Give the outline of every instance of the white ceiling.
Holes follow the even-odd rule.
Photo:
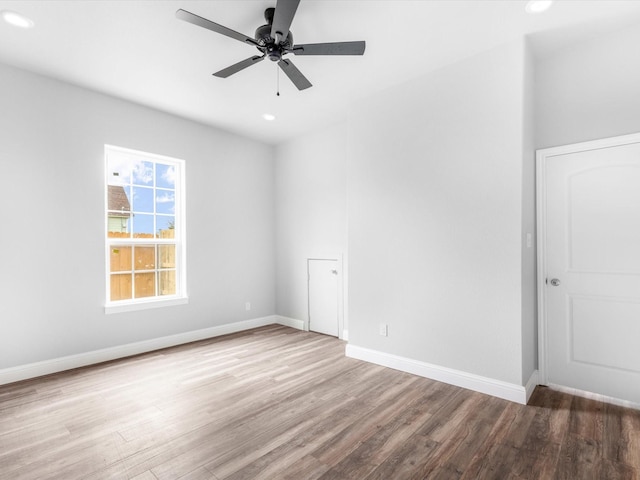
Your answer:
[[[280,97],[276,97],[277,66],[267,60],[226,79],[214,78],[211,73],[258,53],[256,48],[174,18],[180,7],[252,37],[256,27],[264,24],[263,9],[275,5],[275,0],[160,1],[112,0],[73,1],[0,1],[0,10],[14,10],[34,20],[35,28],[25,31],[0,22],[0,61],[274,144],[345,117],[349,103],[530,33],[539,54],[594,35],[640,23],[640,0],[558,0],[545,14],[533,15],[525,13],[525,0],[302,0],[291,28],[296,43],[366,40],[368,46],[363,57],[289,57],[315,86],[299,93],[283,73],[280,77]],[[268,112],[278,116],[275,122],[266,122],[261,114]]]

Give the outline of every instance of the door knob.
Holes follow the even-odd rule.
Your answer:
[[[338,273],[338,271],[334,269],[332,269],[331,272],[333,275],[337,275]]]
[[[560,281],[559,279],[555,278],[554,278],[550,280],[551,285],[554,286],[559,286],[561,282]]]

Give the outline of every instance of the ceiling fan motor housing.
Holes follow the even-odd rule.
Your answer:
[[[286,39],[280,39],[280,43],[276,45],[276,39],[271,37],[272,24],[273,22],[274,8],[267,8],[265,11],[265,19],[268,23],[257,28],[255,32],[255,39],[258,44],[257,48],[271,60],[276,62],[280,60],[284,54],[289,52],[294,44],[292,33],[289,31]]]

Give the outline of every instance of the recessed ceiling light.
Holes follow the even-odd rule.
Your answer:
[[[34,22],[30,19],[16,12],[5,10],[0,13],[0,14],[5,22],[17,27],[28,29],[34,26]]]
[[[543,12],[547,10],[552,6],[553,0],[529,0],[525,8],[528,13],[539,13]]]
[[[274,121],[276,119],[275,115],[267,113],[266,113],[262,115],[263,118],[268,121]]]

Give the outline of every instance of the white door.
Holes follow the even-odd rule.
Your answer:
[[[543,290],[542,343],[541,356],[546,362],[546,383],[570,387],[640,404],[640,134],[541,151],[538,155],[539,178],[543,186],[539,192],[542,198],[541,247],[543,268],[539,285]]]
[[[338,260],[309,259],[308,264],[309,282],[308,286],[309,294],[309,329],[312,331],[338,337],[339,333],[338,298]]]

